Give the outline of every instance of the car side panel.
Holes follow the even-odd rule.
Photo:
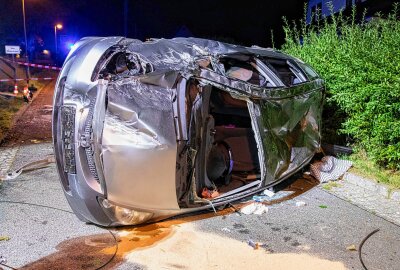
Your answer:
[[[130,78],[129,79],[111,82],[108,88],[108,106],[105,119],[102,143],[102,152],[108,199],[116,203],[130,207],[140,207],[156,209],[179,209],[176,196],[175,175],[177,147],[173,111],[173,90],[141,83],[138,79]]]

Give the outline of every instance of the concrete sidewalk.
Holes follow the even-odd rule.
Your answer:
[[[393,223],[400,225],[400,202],[399,191],[391,191],[385,185],[379,184],[372,180],[361,177],[351,173],[346,173],[341,180],[331,183],[324,184],[326,191],[340,198],[360,207]]]

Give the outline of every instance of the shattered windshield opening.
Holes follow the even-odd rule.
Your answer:
[[[261,58],[262,62],[273,72],[277,75],[279,79],[283,82],[285,86],[291,86],[299,84],[306,81],[306,78],[302,72],[291,63],[290,63],[286,60],[282,59],[266,58]]]
[[[265,73],[261,69],[255,62],[251,60],[247,61],[244,61],[229,57],[225,57],[220,59],[220,63],[222,63],[224,67],[226,76],[248,82],[250,84],[262,87],[269,87],[273,86],[263,73]]]

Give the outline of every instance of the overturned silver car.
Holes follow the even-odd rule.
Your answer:
[[[53,123],[53,140],[59,174],[66,197],[74,212],[81,220],[105,226],[131,225],[158,220],[175,215],[224,205],[277,184],[305,166],[320,147],[320,126],[324,91],[323,82],[309,66],[297,59],[276,51],[259,47],[243,47],[210,40],[193,38],[157,39],[144,42],[120,37],[92,37],[80,40],[67,57],[57,82],[54,100]]]

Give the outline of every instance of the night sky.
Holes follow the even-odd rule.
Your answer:
[[[64,28],[57,33],[61,35],[65,35],[74,40],[87,36],[107,36],[126,35],[132,38],[144,39],[152,37],[161,38],[173,38],[182,27],[187,28],[183,32],[189,33],[193,36],[214,39],[246,45],[271,46],[270,30],[274,30],[275,43],[279,44],[283,41],[282,16],[286,16],[289,20],[302,18],[304,0],[256,1],[251,0],[243,1],[194,0],[181,1],[171,0],[166,1],[136,0],[127,0],[127,30],[124,26],[124,10],[125,0],[104,1],[98,0],[25,0],[28,36],[36,36],[43,39],[45,48],[52,50],[54,45],[54,23],[62,22]],[[0,41],[1,45],[23,39],[22,0],[0,0]]]

